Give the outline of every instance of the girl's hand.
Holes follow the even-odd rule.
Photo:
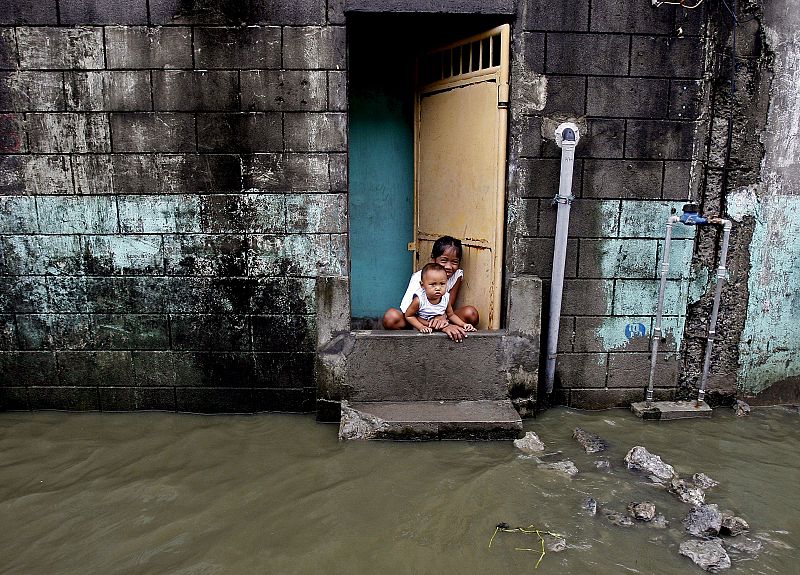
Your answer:
[[[462,328],[454,324],[451,324],[441,330],[447,334],[449,338],[455,342],[460,342],[464,340],[465,334],[465,330]]]
[[[477,331],[475,327],[471,324],[467,323],[465,323],[464,328],[465,332],[475,332]]]
[[[419,328],[420,333],[424,333],[428,334],[433,332],[433,330],[431,327],[427,326],[422,326],[424,327]]]
[[[440,315],[433,318],[428,322],[428,326],[434,330],[440,330],[448,326],[449,322],[444,315]]]

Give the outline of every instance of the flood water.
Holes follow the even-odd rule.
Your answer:
[[[590,413],[558,408],[525,423],[547,443],[548,452],[560,451],[581,470],[573,479],[543,468],[507,443],[434,442],[430,443],[337,442],[335,426],[318,424],[309,415],[205,416],[151,413],[123,414],[0,413],[0,573],[197,574],[314,574],[586,573],[597,574],[703,572],[678,553],[678,544],[688,537],[679,523],[690,507],[626,469],[622,458],[631,446],[643,445],[673,465],[683,478],[701,470],[722,483],[707,492],[706,501],[736,513],[750,522],[749,537],[761,540],[764,549],[755,557],[732,556],[732,573],[799,573],[800,552],[800,416],[796,410],[781,408],[756,410],[747,418],[736,418],[730,409],[718,409],[711,420],[645,423],[623,410]],[[669,529],[612,526],[601,514],[589,516],[580,506],[588,494],[604,506],[624,512],[628,501],[652,500],[670,522]],[[569,548],[558,553],[548,552],[535,570],[540,553],[514,549],[539,547],[537,537],[499,532],[490,550],[488,542],[499,522],[526,527],[530,525],[564,535]],[[601,435],[611,444],[606,452],[587,456],[571,436],[576,425]],[[598,459],[608,459],[612,469],[596,469]]]

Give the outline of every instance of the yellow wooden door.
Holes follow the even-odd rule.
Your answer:
[[[418,84],[415,114],[415,241],[413,247],[417,267],[428,260],[433,242],[442,235],[450,235],[462,240],[464,247],[462,266],[465,277],[459,297],[459,305],[474,305],[480,313],[480,328],[499,329],[504,229],[507,117],[510,25],[502,26],[427,53],[417,62]]]

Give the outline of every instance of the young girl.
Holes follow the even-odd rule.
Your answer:
[[[423,324],[422,321],[430,321],[437,317],[444,315],[448,321],[467,332],[475,331],[474,326],[461,320],[454,312],[450,303],[450,293],[446,291],[447,277],[445,269],[437,263],[428,263],[422,268],[420,287],[413,296],[412,301],[405,312],[406,321],[419,331],[423,333],[430,333],[435,330],[427,324]]]
[[[449,300],[454,309],[456,315],[464,322],[477,327],[479,319],[477,308],[470,306],[456,307],[458,294],[463,280],[463,271],[459,268],[463,252],[461,241],[449,236],[443,236],[434,242],[431,255],[431,262],[437,263],[444,268],[447,276],[447,290],[450,295]],[[392,308],[385,313],[383,319],[384,328],[392,330],[405,328],[409,325],[405,317],[404,313],[412,301],[414,293],[419,289],[421,278],[421,272],[419,271],[411,276],[407,290],[401,302],[400,309]],[[462,341],[465,331],[458,326],[450,323],[445,316],[439,316],[427,322],[427,325],[433,329],[440,329],[455,341]]]

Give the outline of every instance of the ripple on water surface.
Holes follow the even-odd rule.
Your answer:
[[[181,574],[312,573],[531,573],[540,554],[514,548],[539,548],[537,537],[499,532],[490,550],[487,545],[497,523],[536,527],[564,535],[569,548],[545,556],[536,572],[598,574],[701,572],[676,550],[686,536],[680,523],[689,507],[625,468],[623,458],[632,445],[643,445],[674,466],[683,478],[701,470],[722,483],[707,493],[707,500],[748,520],[752,537],[761,539],[764,548],[756,558],[733,556],[732,573],[796,573],[800,540],[800,417],[796,411],[775,407],[738,420],[728,409],[717,410],[711,420],[645,423],[623,410],[591,413],[556,408],[525,424],[545,441],[550,460],[571,459],[581,472],[572,479],[540,466],[507,443],[339,443],[334,426],[316,424],[310,416],[203,416],[164,414],[105,414],[21,413],[0,414],[0,517],[5,528],[0,541],[0,573],[177,573]],[[629,501],[652,500],[670,522],[669,529],[613,526],[600,514],[591,518],[580,506],[589,495],[603,507],[623,512]],[[602,436],[610,445],[606,452],[586,455],[571,436],[577,426]],[[609,460],[611,469],[596,469],[597,460]]]

